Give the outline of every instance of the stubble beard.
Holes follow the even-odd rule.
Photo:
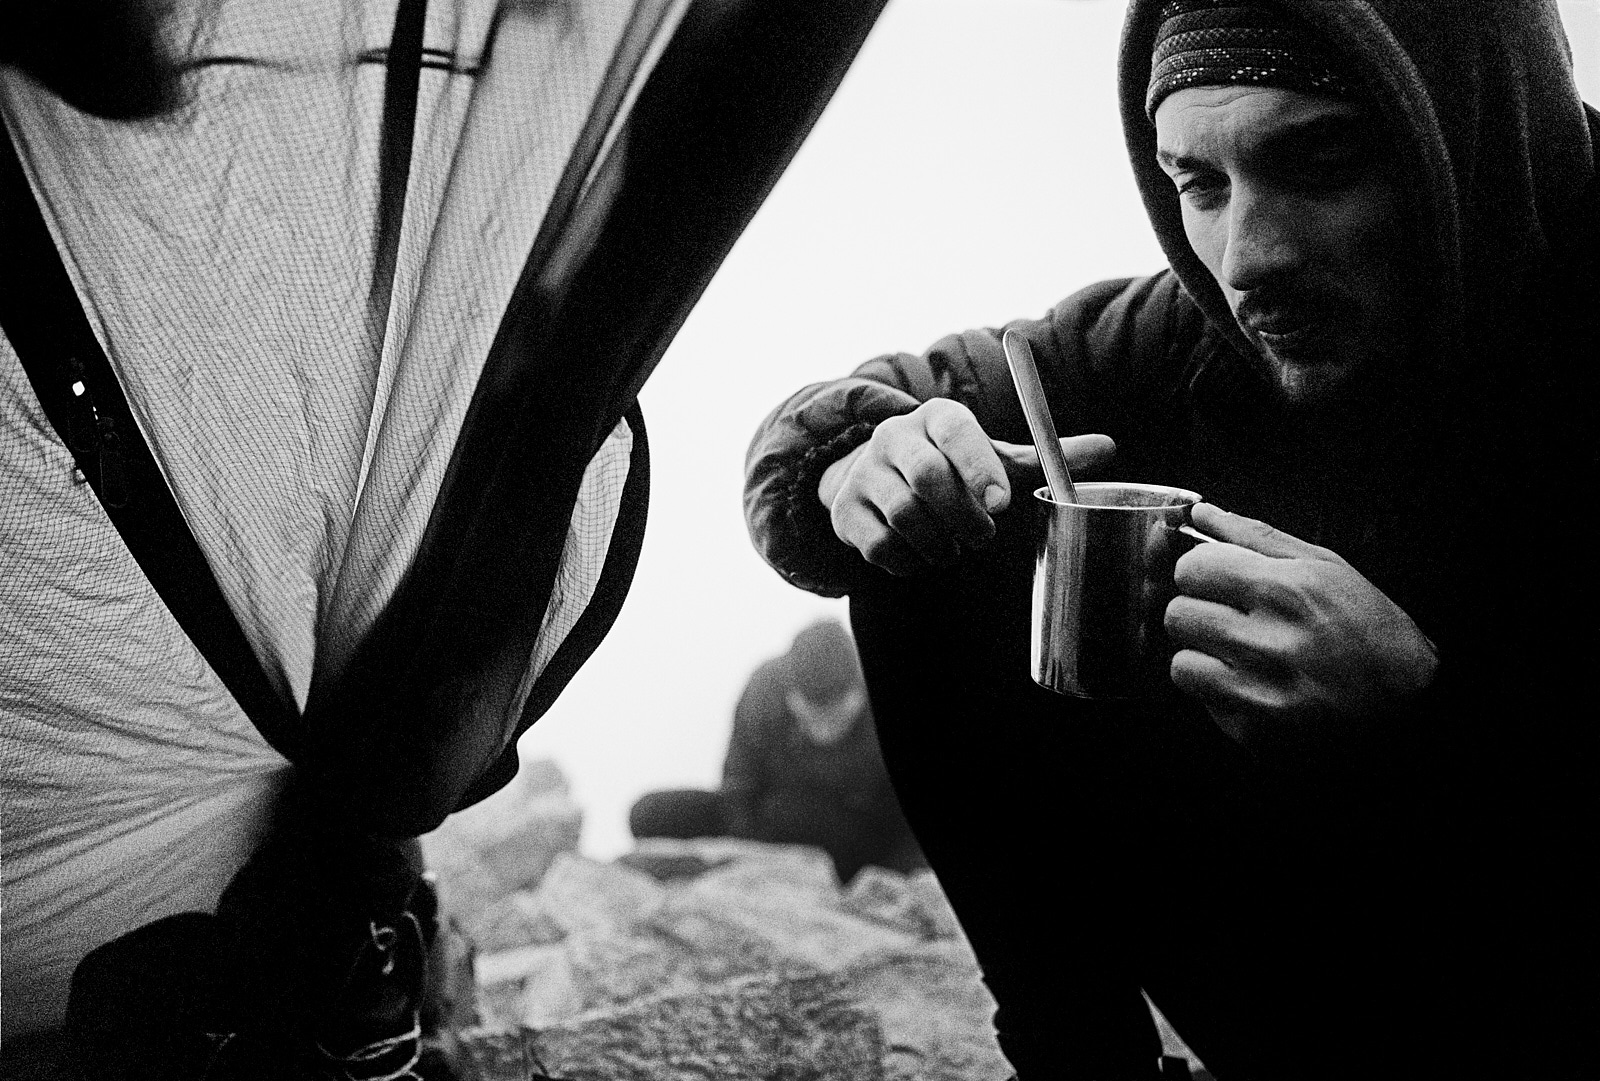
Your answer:
[[[1406,393],[1417,373],[1413,347],[1406,338],[1393,338],[1339,343],[1344,347],[1312,361],[1277,357],[1253,339],[1256,366],[1270,382],[1283,410],[1315,424],[1323,416],[1348,416],[1352,410],[1364,414],[1385,414]]]
[[[1294,412],[1313,413],[1327,406],[1346,405],[1383,393],[1385,383],[1404,378],[1404,370],[1412,365],[1409,356],[1413,327],[1399,315],[1405,308],[1396,304],[1391,311],[1372,312],[1372,304],[1334,317],[1310,336],[1276,341],[1235,321],[1253,349],[1253,361],[1259,372],[1270,382],[1280,403]]]

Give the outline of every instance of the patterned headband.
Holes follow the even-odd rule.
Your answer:
[[[1171,0],[1161,9],[1146,100],[1146,114],[1153,119],[1157,106],[1169,93],[1192,86],[1249,84],[1273,86],[1338,97],[1355,96],[1355,81],[1339,69],[1338,64],[1313,33],[1266,0]]]

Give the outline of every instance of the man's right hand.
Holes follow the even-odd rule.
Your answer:
[[[965,548],[984,546],[996,531],[992,516],[1009,506],[1016,483],[1030,490],[1043,481],[1036,447],[991,440],[967,407],[951,399],[932,399],[907,414],[879,423],[870,440],[823,472],[817,496],[830,511],[834,533],[871,563],[897,575],[909,575],[953,563]],[[1105,435],[1083,435],[1060,440],[1072,471],[1086,474],[1110,461],[1116,447]]]

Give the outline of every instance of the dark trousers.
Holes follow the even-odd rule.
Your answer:
[[[699,789],[671,789],[646,793],[631,806],[629,817],[630,830],[635,839],[656,838],[690,839],[723,836],[727,833],[721,793]]]
[[[636,838],[664,837],[681,839],[735,835],[762,842],[813,845],[828,852],[841,882],[848,883],[861,868],[870,864],[906,873],[927,864],[898,816],[888,821],[856,812],[820,795],[780,792],[762,802],[753,827],[740,832],[729,819],[721,793],[692,789],[651,792],[640,798],[630,810],[629,827]]]
[[[1573,1005],[1541,984],[1537,973],[1507,976],[1520,953],[1507,948],[1491,963],[1483,946],[1504,932],[1458,902],[1477,885],[1456,850],[1408,850],[1396,813],[1380,793],[1327,788],[1263,767],[1182,702],[1152,708],[1081,702],[1038,689],[1027,671],[1031,554],[1026,537],[1002,534],[983,558],[918,580],[882,577],[852,593],[852,622],[865,668],[885,759],[912,827],[964,925],[998,1003],[1001,1043],[1024,1081],[1152,1077],[1160,1048],[1139,990],[1144,989],[1219,1079],[1494,1077],[1483,1050],[1529,1067],[1498,1076],[1534,1077],[1555,1041],[1581,1033],[1551,1019],[1508,1018],[1516,999]],[[1502,1037],[1513,1023],[1544,1038]],[[1529,995],[1507,994],[1513,977]]]

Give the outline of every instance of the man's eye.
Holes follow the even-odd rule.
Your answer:
[[[1185,177],[1175,178],[1175,183],[1180,196],[1196,203],[1203,203],[1213,199],[1226,188],[1227,182],[1225,177],[1215,174],[1195,174]]]

